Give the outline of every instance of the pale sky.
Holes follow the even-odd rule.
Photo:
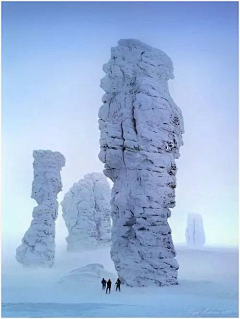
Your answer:
[[[173,233],[174,243],[185,243],[185,234],[187,214],[191,212],[202,214],[205,228],[207,244],[236,245],[238,240],[238,2],[154,2],[123,3],[40,2],[2,2],[2,119],[3,153],[2,170],[2,217],[3,249],[7,250],[8,245],[18,246],[25,232],[30,225],[33,207],[38,204],[30,198],[33,175],[32,161],[32,151],[36,149],[49,149],[62,152],[66,159],[66,166],[62,169],[63,192],[59,194],[59,202],[72,185],[86,174],[95,171],[102,171],[103,165],[98,159],[99,147],[98,113],[103,92],[99,85],[104,73],[101,66],[110,59],[110,48],[117,45],[118,40],[124,38],[135,38],[164,51],[173,60],[175,79],[169,82],[170,92],[173,98],[182,111],[185,123],[184,146],[180,149],[181,156],[177,163],[178,171],[177,176],[176,205],[169,220]],[[57,224],[57,245],[64,244],[67,233],[62,217],[62,211],[60,206]]]

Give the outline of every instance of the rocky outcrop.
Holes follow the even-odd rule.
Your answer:
[[[183,121],[181,112],[171,97],[168,88],[168,80],[173,78],[173,67],[172,62],[166,54],[139,41],[131,40],[120,40],[117,47],[112,48],[110,61],[102,67],[106,75],[101,82],[101,87],[106,93],[103,97],[103,104],[99,111],[99,126],[101,133],[100,143],[101,147],[99,158],[105,165],[104,174],[112,180],[114,184],[112,192],[112,216],[113,222],[111,255],[121,280],[130,286],[165,285],[177,284],[177,275],[178,263],[174,258],[176,254],[173,245],[170,228],[167,220],[171,214],[170,208],[175,207],[176,169],[175,159],[179,158],[179,149],[182,145]]]
[[[60,173],[61,169],[65,164],[65,157],[60,153],[47,150],[39,150],[33,152],[34,161],[33,165],[34,169],[34,178],[32,186],[32,198],[35,199],[38,204],[33,211],[33,219],[30,227],[25,234],[22,240],[22,244],[16,249],[16,259],[25,266],[40,267],[50,267],[54,264],[55,244],[55,223],[58,213],[58,208],[57,195],[62,190],[62,186]]]
[[[185,236],[186,234],[186,241],[188,246],[192,248],[200,248],[204,246],[205,242],[205,234],[204,230],[203,221],[201,214],[191,213],[188,214],[187,222],[187,226]]]
[[[72,251],[77,251],[87,249],[95,248],[99,246],[110,242],[111,233],[110,231],[111,227],[110,206],[110,187],[105,177],[102,173],[92,173],[84,176],[84,179],[81,180],[73,185],[71,189],[65,194],[64,199],[61,203],[63,210],[63,215],[69,234],[66,240],[68,244],[67,250]]]
[[[113,282],[116,280],[116,274],[114,274],[105,269],[103,265],[101,264],[89,264],[85,266],[71,271],[71,272],[64,276],[60,279],[59,283],[67,287],[71,288],[75,286],[79,289],[79,285],[83,285],[92,286],[93,289],[96,289],[96,282],[100,283],[102,278],[108,279],[111,278]]]

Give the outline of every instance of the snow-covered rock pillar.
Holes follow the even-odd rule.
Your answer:
[[[105,176],[101,173],[92,173],[84,176],[84,179],[79,180],[79,182],[75,183],[65,195],[63,200],[61,203],[63,210],[63,215],[69,234],[66,239],[68,244],[67,249],[69,251],[79,251],[87,249],[92,249],[110,242],[111,233],[110,232],[111,227],[110,196],[110,187]]]
[[[22,244],[16,249],[16,260],[26,266],[46,267],[50,267],[54,264],[55,244],[55,223],[58,213],[58,208],[57,195],[62,189],[61,177],[60,173],[61,169],[65,164],[65,157],[60,153],[47,150],[39,150],[33,152],[34,161],[33,165],[34,169],[34,178],[32,186],[32,193],[31,197],[39,204],[33,209],[33,219],[30,227],[25,234],[22,240]]]
[[[187,226],[185,236],[186,234],[186,241],[189,247],[194,248],[200,248],[204,246],[205,242],[205,234],[204,230],[203,221],[201,214],[191,213],[188,214],[187,222]]]
[[[167,220],[171,214],[170,208],[175,207],[176,167],[175,161],[179,156],[179,149],[182,144],[183,120],[181,112],[171,97],[168,88],[168,80],[173,78],[173,67],[172,62],[166,54],[139,41],[130,39],[128,40],[120,40],[117,47],[112,48],[110,61],[102,67],[106,75],[102,80],[101,87],[106,93],[103,97],[103,104],[99,111],[99,126],[101,133],[100,143],[101,147],[99,158],[105,165],[104,174],[114,182],[111,201],[113,222],[111,255],[121,280],[130,286],[165,285],[177,284],[177,275],[178,263],[174,258],[176,254],[173,245],[170,228]]]
[[[102,244],[110,242],[111,238],[111,208],[110,204],[111,196],[111,190],[106,178],[102,173],[89,173],[83,177],[91,183],[94,196],[96,213],[95,218],[97,233],[97,241]]]

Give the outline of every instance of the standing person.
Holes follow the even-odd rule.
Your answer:
[[[120,288],[121,282],[119,278],[118,278],[115,284],[116,286],[116,292],[119,288],[119,293],[121,291]]]
[[[106,292],[106,294],[108,290],[110,295],[111,290],[111,282],[110,278],[107,282],[107,287]]]
[[[101,282],[102,284],[102,290],[105,290],[106,286],[106,280],[103,278]]]

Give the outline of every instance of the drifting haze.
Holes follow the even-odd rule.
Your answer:
[[[65,192],[86,173],[102,170],[103,166],[98,158],[99,148],[98,111],[103,93],[99,85],[104,73],[101,66],[110,59],[110,48],[117,45],[117,41],[122,38],[136,38],[167,53],[174,63],[175,80],[169,82],[171,95],[182,110],[185,124],[184,145],[181,149],[181,156],[177,163],[178,169],[176,198],[177,204],[169,221],[173,231],[173,238],[176,243],[184,242],[187,214],[193,212],[202,214],[205,228],[206,244],[217,244],[236,245],[238,241],[238,4],[229,2],[154,2],[117,3],[51,2],[4,2],[2,6],[2,90],[3,152],[2,174],[3,176],[2,213],[3,250],[15,255],[14,248],[19,244],[31,221],[31,214],[36,202],[30,198],[33,176],[32,161],[32,150],[37,149],[49,149],[62,152],[66,159],[66,166],[62,169],[63,191],[59,196],[60,202]],[[57,223],[57,245],[65,244],[67,232],[59,208],[59,217]]]

